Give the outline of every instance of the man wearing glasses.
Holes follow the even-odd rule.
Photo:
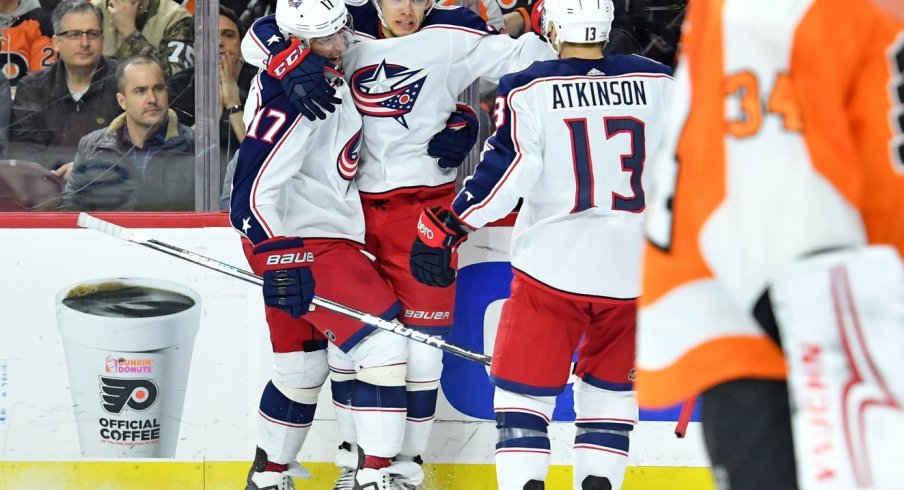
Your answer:
[[[116,86],[112,76],[116,68],[116,62],[102,55],[103,33],[101,29],[102,13],[97,7],[83,1],[63,1],[52,12],[54,49],[59,53],[59,60],[47,68],[29,75],[20,81],[12,108],[11,157],[39,162],[49,168],[55,168],[72,160],[81,137],[97,129],[107,126],[121,111],[116,101]]]

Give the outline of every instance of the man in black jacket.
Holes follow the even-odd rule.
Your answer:
[[[116,101],[116,85],[113,77],[116,67],[115,61],[102,56],[102,13],[98,8],[86,2],[64,1],[52,13],[54,47],[61,58],[49,67],[26,76],[19,82],[12,108],[12,116],[10,157],[38,162],[49,168],[55,168],[73,159],[79,139],[94,130],[108,126],[121,111]]]
[[[64,193],[61,208],[66,210],[167,211],[193,210],[195,173],[194,160],[194,135],[191,129],[179,123],[174,111],[170,109],[162,67],[156,59],[146,56],[136,56],[122,62],[116,71],[117,89],[117,100],[124,113],[115,119],[107,128],[94,131],[81,139],[76,157]]]

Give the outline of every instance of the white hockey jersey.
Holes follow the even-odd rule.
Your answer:
[[[533,33],[516,39],[494,33],[477,14],[461,7],[436,7],[427,17],[423,28],[416,33],[398,38],[382,38],[379,21],[370,2],[362,7],[348,7],[354,18],[358,41],[343,54],[343,67],[357,107],[363,117],[363,134],[362,163],[357,182],[362,193],[379,194],[419,187],[437,187],[455,181],[456,169],[441,169],[434,158],[427,155],[427,144],[433,136],[444,128],[449,115],[454,111],[457,96],[480,77],[495,81],[506,73],[525,67],[532,61],[551,58],[555,53]],[[262,42],[281,35],[271,15],[258,20],[242,43],[243,58],[248,62],[262,68],[270,55],[285,49],[285,45]]]
[[[311,121],[302,116],[286,98],[278,81],[260,73],[254,80],[246,103],[245,118],[247,133],[241,145],[233,182],[230,211],[230,220],[233,227],[255,244],[275,236],[287,236],[307,238],[340,238],[363,244],[364,236],[363,212],[355,180],[361,139],[361,118],[355,108],[347,84],[343,83],[337,87],[337,96],[342,98],[342,104],[324,120]]]
[[[513,268],[553,290],[584,296],[626,299],[639,297],[641,252],[643,248],[642,221],[645,204],[646,172],[649,149],[657,148],[663,135],[667,100],[673,81],[670,68],[638,55],[611,55],[599,61],[573,58],[535,63],[524,71],[501,78],[496,104],[496,132],[487,142],[479,165],[453,203],[453,210],[468,226],[479,228],[510,213],[520,198],[524,198],[512,235],[511,258]]]

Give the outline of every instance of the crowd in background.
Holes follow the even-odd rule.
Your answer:
[[[211,110],[195,105],[195,0],[0,0],[0,66],[4,76],[0,78],[0,159],[0,192],[0,210],[195,210],[194,127],[197,113],[219,118],[220,165],[224,207],[230,184],[226,170],[244,136],[243,111],[245,98],[256,70],[242,60],[239,42],[252,21],[275,10],[275,0],[219,0],[219,107]],[[607,52],[640,53],[667,64],[672,64],[685,2],[656,1],[634,2],[616,1],[617,16]],[[491,25],[516,37],[524,30],[503,20],[503,14],[521,10],[527,22],[533,0],[520,0],[510,5],[496,0],[480,0],[467,7],[477,10]],[[141,80],[133,80],[132,71],[118,69],[123,63],[148,58],[158,61],[166,91],[160,91]],[[491,109],[496,87],[481,83],[483,136],[492,133]],[[150,132],[145,139],[128,136],[140,131]],[[109,147],[106,152],[92,146],[104,143]],[[42,186],[30,182],[38,177]]]

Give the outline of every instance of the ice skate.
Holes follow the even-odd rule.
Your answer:
[[[262,471],[267,467],[268,460],[266,452],[258,446],[254,461],[248,475],[245,490],[296,490],[291,476],[286,472]]]

